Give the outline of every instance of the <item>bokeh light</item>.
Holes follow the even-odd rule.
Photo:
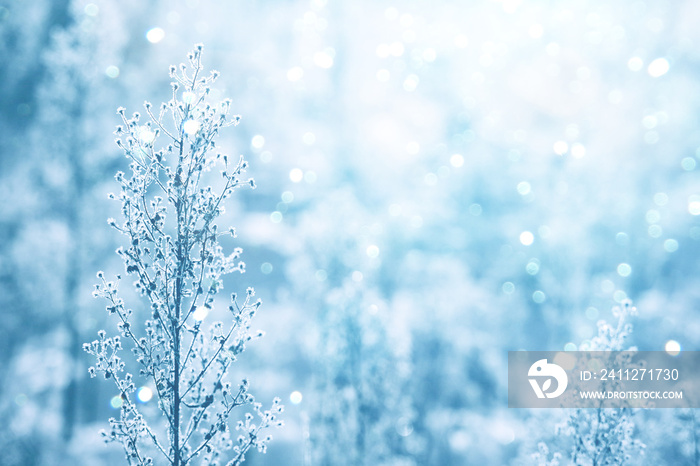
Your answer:
[[[202,321],[207,317],[209,313],[209,309],[205,306],[200,306],[195,309],[196,310],[192,313],[193,317],[196,321]]]
[[[290,395],[289,398],[291,403],[295,405],[297,405],[301,403],[303,399],[303,396],[301,392],[297,391],[293,391]]]
[[[302,170],[298,168],[295,168],[290,171],[289,176],[290,180],[295,183],[298,183],[302,181],[304,177],[304,174]]]
[[[532,245],[534,241],[534,235],[529,231],[524,231],[520,234],[519,239],[521,243],[522,244],[526,246]]]
[[[137,398],[141,403],[145,403],[149,402],[152,398],[153,394],[152,390],[148,387],[143,387],[139,388],[137,392]]]
[[[162,28],[158,27],[155,27],[147,31],[146,36],[146,37],[149,42],[154,44],[159,42],[162,41],[165,36],[165,32]]]
[[[664,348],[667,353],[672,356],[676,356],[680,354],[681,350],[681,346],[679,342],[674,340],[668,340],[665,344]]]

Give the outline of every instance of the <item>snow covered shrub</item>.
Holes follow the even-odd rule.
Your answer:
[[[204,77],[201,62],[202,45],[189,54],[189,66],[171,67],[172,99],[156,109],[146,101],[145,106],[148,121],[143,122],[137,112],[130,119],[123,108],[118,109],[124,124],[116,128],[117,143],[130,161],[130,176],[120,172],[115,176],[121,187],[119,195],[109,195],[121,201],[123,220],[108,219],[109,224],[128,238],[128,245],[117,250],[124,262],[126,274],[133,277],[136,290],[150,306],[150,318],[141,323],[120,296],[119,282],[108,281],[100,271],[94,295],[107,298],[107,310],[118,322],[119,336],[108,336],[104,330],[98,331],[98,339],[83,346],[85,350],[96,357],[97,364],[88,370],[93,378],[98,372],[114,382],[121,398],[119,419],[110,419],[110,429],[103,433],[106,441],[121,442],[130,465],[154,464],[151,453],[164,460],[155,463],[185,466],[200,458],[200,464],[241,464],[250,448],[265,452],[270,436],[265,433],[268,427],[283,425],[276,417],[283,409],[279,399],[274,399],[271,410],[264,410],[249,392],[249,383],[245,378],[233,386],[226,374],[251,339],[261,336],[250,332],[251,321],[261,303],[249,287],[242,297],[232,293],[228,308],[230,323],[215,322],[207,326],[204,321],[215,305],[215,298],[223,288],[222,277],[228,273],[244,271],[240,247],[227,256],[219,242],[221,236],[229,234],[235,238],[235,229],[221,231],[215,222],[224,211],[224,203],[238,187],[255,187],[253,180],[244,178],[247,164],[242,157],[235,162],[217,151],[215,139],[221,129],[239,123],[240,116],[229,117],[230,100],[213,105],[208,102],[211,83],[219,76],[216,71]],[[148,384],[157,399],[158,410],[151,416],[136,404],[137,381]],[[235,409],[244,406],[251,408],[259,419],[249,412],[236,424],[237,440],[232,441],[229,423]],[[215,166],[223,166],[221,187],[206,186],[204,181]],[[127,347],[134,353],[136,367],[127,372],[127,361],[119,353]],[[164,147],[155,148],[160,138],[167,140]]]
[[[289,282],[293,291],[288,301],[296,301],[313,320],[315,337],[308,346],[308,357],[313,370],[305,413],[306,437],[304,464],[321,466],[376,465],[409,466],[415,464],[411,447],[418,442],[414,430],[414,412],[409,387],[413,384],[406,331],[398,326],[390,306],[390,301],[381,288],[381,280],[376,265],[380,261],[366,251],[378,252],[384,243],[380,233],[367,234],[378,218],[344,185],[319,197],[294,219],[295,211],[285,217],[294,220],[294,233],[287,236],[301,242],[287,266]]]
[[[376,304],[378,296],[348,280],[341,286],[329,291],[322,320],[320,349],[323,356],[318,362],[318,402],[311,414],[310,433],[312,464],[323,465],[377,465],[410,466],[415,464],[408,450],[409,437],[413,432],[413,411],[410,400],[404,393],[409,382],[401,367],[404,363],[391,348],[391,340]]]
[[[595,409],[573,409],[566,422],[556,427],[557,435],[564,434],[572,441],[570,463],[577,465],[607,465],[632,464],[644,453],[645,445],[635,437],[635,424],[632,418],[634,411],[630,408],[597,408]],[[602,320],[598,322],[598,335],[592,339],[588,345],[581,345],[581,350],[590,351],[635,351],[636,347],[625,347],[625,341],[632,332],[632,325],[629,321],[631,317],[636,315],[637,311],[629,300],[624,300],[620,306],[615,306],[612,312],[617,321],[616,325],[612,325]],[[539,452],[533,455],[537,465],[558,465],[561,455],[554,453],[553,458],[549,460],[549,447],[543,441],[539,445]]]

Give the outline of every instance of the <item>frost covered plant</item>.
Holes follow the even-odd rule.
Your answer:
[[[227,256],[218,240],[224,234],[236,235],[233,228],[222,234],[215,222],[224,211],[224,202],[238,187],[255,186],[253,180],[244,178],[247,164],[242,158],[235,162],[216,151],[215,139],[221,129],[238,123],[240,116],[229,117],[230,100],[216,105],[208,103],[211,83],[218,77],[217,71],[203,77],[201,61],[202,45],[189,54],[189,66],[171,67],[172,99],[155,110],[149,102],[144,103],[148,120],[144,124],[136,112],[130,119],[122,107],[118,111],[124,123],[116,129],[118,145],[130,161],[130,176],[120,172],[115,176],[121,187],[119,194],[109,196],[121,201],[123,220],[108,219],[109,224],[128,238],[128,245],[117,250],[125,265],[126,274],[133,276],[135,289],[150,306],[150,318],[140,323],[120,296],[119,281],[108,281],[100,271],[94,295],[107,298],[107,310],[118,322],[119,335],[110,337],[104,330],[98,331],[98,339],[83,346],[85,350],[96,357],[96,365],[88,370],[92,377],[99,373],[114,382],[121,397],[120,417],[109,419],[110,429],[102,434],[107,442],[121,442],[129,465],[168,464],[182,466],[194,463],[238,465],[244,461],[246,452],[252,448],[264,453],[270,436],[265,433],[269,427],[283,425],[276,417],[283,409],[279,399],[274,400],[271,409],[265,411],[249,392],[249,382],[245,379],[233,386],[226,374],[251,339],[261,336],[250,332],[251,319],[261,304],[250,287],[242,297],[232,294],[228,309],[228,323],[215,322],[207,327],[203,321],[214,306],[215,298],[223,288],[222,279],[227,273],[244,271],[240,247]],[[152,386],[160,412],[151,419],[135,403],[136,379]],[[233,442],[229,425],[236,409],[245,406],[252,410],[236,423],[237,440]],[[208,172],[217,166],[222,167],[220,189],[204,185]],[[134,353],[136,367],[131,373],[119,352],[128,347]],[[166,139],[166,145],[156,149],[158,138]]]
[[[548,447],[545,442],[538,442],[538,452],[533,455],[535,462],[538,466],[559,466],[562,455],[557,452],[553,453],[550,460],[550,452]]]
[[[320,346],[324,358],[318,362],[318,402],[311,414],[310,436],[312,464],[340,466],[389,465],[413,465],[408,449],[409,436],[413,433],[411,400],[401,392],[407,384],[400,358],[394,353],[384,324],[378,315],[372,315],[379,308],[372,302],[378,297],[348,280],[342,286],[329,291],[324,312]]]
[[[598,335],[591,340],[589,345],[586,346],[582,345],[581,350],[592,351],[636,351],[636,347],[631,347],[625,348],[625,341],[633,333],[633,327],[629,320],[637,314],[637,309],[632,304],[631,300],[624,300],[620,306],[613,307],[612,312],[617,321],[614,326],[603,320],[598,321],[597,325],[598,329]]]
[[[574,441],[571,457],[572,463],[578,465],[612,465],[629,464],[633,459],[637,460],[644,450],[645,446],[640,440],[635,438],[635,425],[631,417],[633,413],[629,408],[611,409],[598,408],[591,410],[577,409],[561,428],[561,432],[572,437]]]
[[[557,435],[563,434],[569,437],[573,443],[570,458],[572,464],[597,466],[626,464],[642,455],[646,446],[635,436],[635,424],[632,418],[634,411],[630,408],[600,408],[592,409],[573,409],[566,422],[556,427]],[[612,312],[617,321],[616,325],[612,325],[602,320],[598,322],[598,335],[592,339],[589,345],[582,345],[580,350],[593,351],[636,351],[635,347],[625,347],[625,341],[632,332],[633,328],[629,320],[638,313],[630,300],[626,300],[613,308]],[[539,451],[533,455],[536,465],[556,465],[561,456],[555,452],[553,459],[549,461],[549,448],[542,441],[539,445]]]

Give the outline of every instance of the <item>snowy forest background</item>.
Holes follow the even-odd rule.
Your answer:
[[[227,276],[224,290],[241,292],[251,285],[264,302],[253,326],[267,332],[238,361],[232,377],[248,376],[258,399],[283,398],[285,427],[274,432],[267,454],[249,454],[248,465],[383,464],[422,465],[535,464],[550,452],[560,451],[566,464],[572,444],[557,429],[570,412],[507,409],[507,350],[576,350],[596,336],[598,320],[612,321],[611,308],[629,297],[639,309],[630,343],[643,350],[663,350],[670,340],[689,350],[700,350],[700,28],[700,5],[693,1],[535,1],[409,2],[308,0],[226,2],[221,0],[121,1],[12,0],[0,7],[0,465],[122,465],[122,450],[102,443],[98,431],[114,413],[112,384],[87,377],[90,358],[80,347],[102,328],[113,329],[102,302],[91,297],[97,269],[114,276],[124,268],[114,251],[124,240],[105,223],[120,210],[106,195],[115,190],[114,173],[128,164],[113,140],[117,106],[140,112],[144,99],[157,103],[170,99],[168,66],[182,62],[194,43],[204,42],[204,67],[222,72],[213,94],[233,99],[232,111],[243,116],[240,126],[223,133],[217,144],[232,155],[245,154],[258,189],[236,192],[224,217],[236,230],[248,272]],[[646,445],[643,457],[630,457],[629,464],[699,464],[698,429],[694,411],[652,410],[633,413],[628,437]]]

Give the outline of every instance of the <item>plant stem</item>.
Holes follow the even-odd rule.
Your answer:
[[[183,211],[186,201],[186,190],[179,187],[178,200],[176,207],[177,229],[178,236],[177,245],[178,272],[177,274],[175,292],[174,315],[171,319],[173,346],[173,369],[174,373],[173,382],[173,404],[172,408],[173,412],[173,466],[181,466],[180,441],[180,406],[181,402],[180,389],[180,337],[179,324],[181,311],[183,286],[183,278],[185,271],[185,261],[183,255],[187,253],[187,249],[183,243],[185,240],[183,229],[187,227],[185,216]],[[182,162],[182,158],[184,145],[184,140],[180,139],[180,151],[179,166]]]

